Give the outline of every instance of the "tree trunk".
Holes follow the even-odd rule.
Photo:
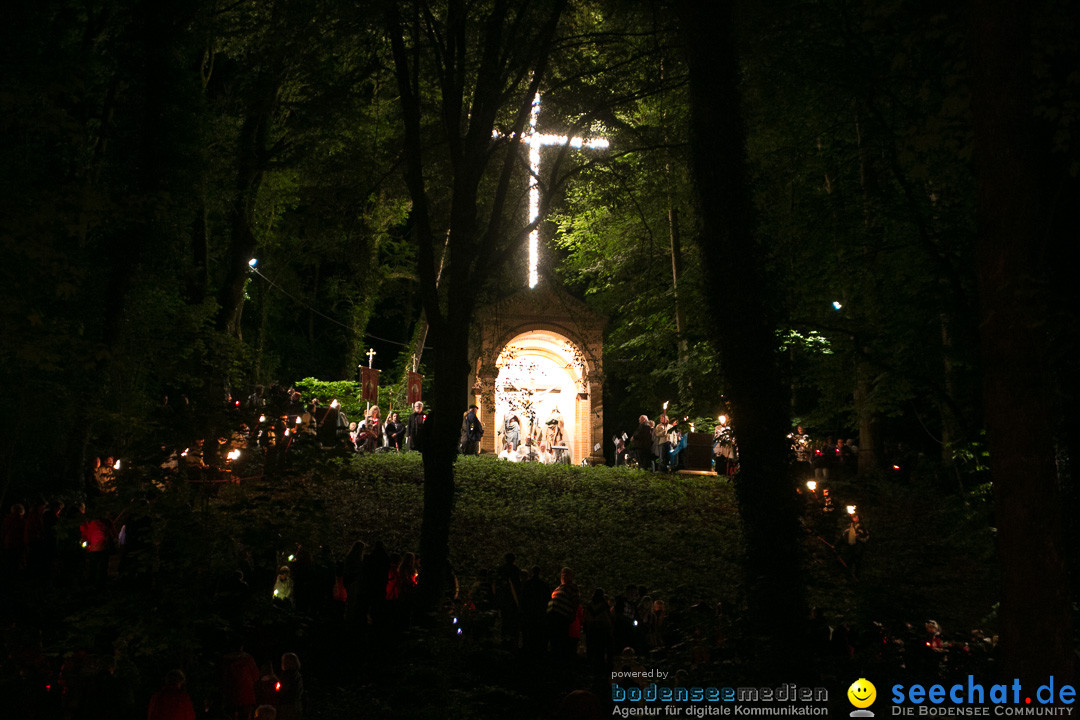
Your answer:
[[[864,359],[856,357],[854,401],[858,423],[859,438],[858,467],[859,476],[870,476],[879,472],[882,466],[883,454],[883,441],[880,430],[880,414],[872,409],[869,398],[872,390],[871,381],[872,369]]]
[[[702,256],[707,277],[714,279],[727,267],[738,271],[725,273],[725,283],[708,282],[705,290],[712,309],[714,339],[724,359],[726,385],[739,445],[740,471],[735,480],[745,540],[749,620],[761,678],[770,682],[793,677],[802,663],[801,628],[806,613],[800,568],[798,511],[787,459],[787,420],[785,396],[777,367],[775,325],[769,316],[764,290],[766,283],[763,262],[755,242],[737,80],[738,74],[730,4],[696,0],[685,0],[680,4],[683,38],[689,61],[691,118],[690,136],[695,184],[702,215]]]
[[[237,167],[235,178],[235,193],[229,208],[230,241],[226,263],[226,276],[218,293],[219,310],[217,324],[218,330],[240,337],[240,327],[244,298],[244,286],[250,274],[249,262],[258,247],[253,230],[255,205],[268,160],[267,137],[279,86],[278,80],[270,71],[262,71],[251,96],[236,145]]]
[[[421,529],[420,548],[423,571],[421,582],[421,608],[436,608],[449,584],[449,536],[455,486],[454,465],[458,456],[462,415],[468,404],[468,342],[467,325],[459,322],[460,316],[441,324],[440,328],[432,327],[430,333],[438,352],[433,355],[433,370],[437,380],[433,387],[432,410],[425,425],[424,448],[424,505]]]
[[[1001,675],[1019,678],[1029,689],[1053,676],[1056,684],[1075,683],[1069,598],[1061,530],[1060,503],[1053,444],[1052,402],[1048,380],[1042,291],[1047,268],[1041,267],[1046,236],[1040,232],[1039,200],[1032,151],[1032,125],[1030,17],[1024,0],[990,0],[974,4],[975,77],[973,86],[974,152],[978,193],[977,279],[980,297],[980,321],[985,410],[990,450],[1002,578],[1002,596],[1000,605]]]

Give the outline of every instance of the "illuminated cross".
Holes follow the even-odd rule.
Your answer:
[[[522,141],[529,146],[529,164],[530,172],[529,195],[529,224],[535,223],[539,215],[539,195],[540,149],[544,146],[569,146],[573,148],[581,148],[606,149],[610,142],[604,137],[588,138],[541,133],[536,132],[541,100],[538,92],[532,102],[529,127],[522,137]],[[529,288],[535,287],[538,282],[538,228],[534,226],[529,235]]]
[[[373,348],[369,348],[366,354],[367,354],[369,361],[368,367],[371,368],[373,367],[373,358],[376,353]]]

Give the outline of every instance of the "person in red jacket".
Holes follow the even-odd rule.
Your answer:
[[[181,670],[172,670],[166,675],[163,687],[152,696],[148,709],[147,720],[195,720],[195,711],[189,695],[184,689],[186,678]]]
[[[233,644],[232,650],[222,658],[223,706],[227,716],[235,720],[250,720],[256,704],[255,688],[261,676],[258,666],[252,656],[244,651],[242,643],[238,641]]]

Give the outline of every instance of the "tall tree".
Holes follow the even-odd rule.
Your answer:
[[[403,161],[405,180],[412,203],[410,225],[416,247],[424,313],[430,328],[428,338],[435,351],[432,367],[435,376],[432,409],[425,432],[424,471],[424,510],[419,549],[425,562],[420,591],[427,607],[435,607],[445,588],[448,569],[450,523],[454,494],[454,464],[457,457],[461,416],[468,399],[468,335],[478,295],[523,236],[507,220],[506,211],[513,206],[512,181],[521,176],[521,135],[550,56],[566,0],[533,0],[519,3],[502,0],[476,4],[450,0],[444,3],[387,3],[386,16],[404,129]],[[440,282],[436,282],[443,237],[448,253]],[[439,184],[435,168],[441,169],[443,183]]]
[[[764,260],[756,239],[747,173],[746,136],[742,122],[732,5],[701,0],[684,0],[679,6],[690,76],[691,127],[690,132],[694,176],[701,218],[701,254],[706,276],[712,278],[731,266],[726,294],[718,293],[719,282],[709,283],[705,292],[712,310],[715,343],[723,357],[728,396],[739,434],[740,469],[735,482],[746,547],[745,563],[751,630],[756,637],[761,671],[776,680],[793,676],[802,659],[798,641],[805,605],[800,569],[798,512],[787,462],[787,405],[777,366],[776,322],[771,316]]]
[[[1051,274],[1045,264],[1048,236],[1041,231],[1038,179],[1040,168],[1034,163],[1030,4],[1014,0],[992,0],[975,4],[974,25],[975,68],[973,102],[978,203],[977,263],[980,301],[984,397],[996,506],[999,555],[1002,568],[1001,635],[1003,673],[1027,683],[1045,682],[1051,674],[1057,682],[1075,682],[1075,664],[1065,555],[1061,532],[1060,497],[1054,448],[1054,407],[1048,373],[1046,281]]]

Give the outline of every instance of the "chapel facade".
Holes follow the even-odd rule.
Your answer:
[[[547,283],[538,288],[527,288],[478,310],[470,344],[471,392],[485,426],[480,452],[497,454],[507,440],[517,435],[521,444],[528,436],[563,449],[572,464],[589,463],[603,464],[603,330],[607,319],[559,288]]]

